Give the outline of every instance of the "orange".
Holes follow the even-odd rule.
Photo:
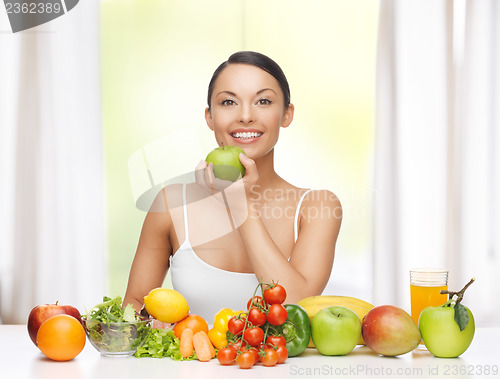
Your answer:
[[[84,348],[86,340],[86,335],[82,325],[77,319],[66,314],[60,314],[49,318],[43,322],[38,331],[36,340],[39,348],[45,356],[53,360],[60,361],[66,361],[75,358]]]
[[[180,339],[180,337],[184,329],[191,329],[195,335],[198,331],[203,331],[208,334],[208,325],[206,321],[202,317],[198,315],[188,315],[183,319],[175,324],[173,330],[176,337]]]

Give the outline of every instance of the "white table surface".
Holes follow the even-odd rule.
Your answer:
[[[247,370],[240,369],[236,366],[221,366],[216,359],[204,363],[197,361],[176,362],[167,357],[162,359],[129,357],[123,358],[103,358],[88,341],[82,352],[74,360],[66,362],[56,362],[46,359],[30,339],[25,325],[0,325],[0,378],[66,379],[103,378],[110,379],[143,378],[221,378],[270,378],[274,379],[283,378],[316,377],[327,378],[342,377],[365,378],[373,377],[412,378],[473,378],[477,377],[500,378],[500,327],[490,328],[478,328],[471,346],[461,357],[450,359],[435,358],[427,351],[416,351],[396,357],[384,357],[377,355],[365,346],[358,346],[350,354],[340,357],[323,356],[314,349],[307,349],[301,356],[287,359],[286,363],[269,368],[259,365]]]

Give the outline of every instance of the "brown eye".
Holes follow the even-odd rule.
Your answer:
[[[269,99],[265,99],[265,98],[263,99],[259,99],[258,104],[261,105],[267,105],[271,104],[271,101]]]
[[[225,101],[224,99],[221,103],[222,105],[229,106],[235,105],[235,102],[233,100],[227,99]]]

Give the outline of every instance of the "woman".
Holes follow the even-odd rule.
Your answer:
[[[169,186],[160,193],[156,201],[166,204],[166,212],[147,212],[135,257],[132,266],[124,303],[132,303],[137,310],[141,309],[143,298],[152,288],[161,287],[167,271],[171,270],[173,287],[185,296],[193,313],[201,315],[210,323],[217,311],[222,308],[244,309],[258,282],[258,278],[265,282],[279,281],[287,290],[287,303],[295,303],[305,297],[321,294],[329,279],[334,259],[335,246],[341,223],[342,212],[339,200],[333,193],[323,190],[309,190],[293,186],[278,175],[274,168],[274,148],[278,140],[280,130],[289,126],[293,120],[294,106],[290,102],[290,92],[287,80],[280,67],[267,56],[254,52],[237,52],[217,68],[209,85],[208,106],[205,111],[206,124],[214,133],[219,146],[236,145],[245,151],[238,157],[246,170],[244,177],[220,193],[213,190],[222,183],[213,177],[213,167],[202,160],[197,168],[196,182],[185,186]]]

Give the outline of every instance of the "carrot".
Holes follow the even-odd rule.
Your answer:
[[[203,362],[210,361],[215,355],[215,349],[210,340],[206,332],[200,331],[193,335],[193,341],[194,349],[199,360]]]
[[[185,358],[190,357],[193,353],[194,349],[193,340],[193,331],[190,329],[186,328],[181,334],[179,350],[183,358]]]

